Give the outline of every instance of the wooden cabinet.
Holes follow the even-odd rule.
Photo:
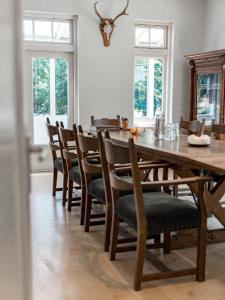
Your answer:
[[[205,118],[206,124],[210,124],[213,118],[217,124],[225,124],[225,108],[224,110],[225,102],[225,50],[219,50],[210,52],[185,56],[189,61],[191,68],[191,81],[190,104],[190,110],[189,114],[190,120],[198,119],[199,120]]]

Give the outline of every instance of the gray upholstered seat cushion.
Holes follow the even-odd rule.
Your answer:
[[[69,177],[75,182],[80,185],[81,185],[81,181],[80,170],[79,166],[75,166],[71,168],[69,172]],[[102,173],[100,172],[98,173],[96,173],[92,175],[92,179],[94,180],[98,178],[101,178],[102,177]],[[93,160],[93,164],[94,163],[96,164],[97,162]]]
[[[105,193],[104,182],[103,178],[97,178],[99,179],[92,180],[88,185],[88,191],[91,196],[96,199],[104,203],[106,202],[105,197]],[[131,190],[126,190],[120,191],[120,194],[121,196],[133,193],[133,192],[132,188]],[[129,182],[132,183],[132,177],[126,176],[121,176],[121,178],[125,179]],[[147,187],[144,190],[144,192],[150,192],[155,191],[155,188],[151,188]]]
[[[147,228],[148,234],[157,234],[172,231],[176,231],[194,228],[198,228],[200,219],[199,210],[192,203],[173,197],[168,194],[160,192],[153,192],[149,193],[143,193],[144,202],[145,210],[147,221]],[[133,194],[127,194],[129,195],[121,196],[117,201],[115,207],[115,213],[132,227],[136,230],[137,228],[136,213],[135,200]]]
[[[103,203],[105,203],[105,195],[104,182],[103,178],[99,178],[97,179],[91,180],[88,185],[88,192],[93,198],[98,200]]]
[[[70,179],[71,179],[78,184],[81,185],[81,179],[79,166],[75,166],[71,168],[69,172],[69,175]]]
[[[55,159],[54,164],[55,168],[60,171],[63,172],[62,162],[61,157],[59,157]],[[72,162],[72,166],[75,167],[73,166],[78,166],[78,161],[77,159],[73,159]]]
[[[61,158],[56,158],[54,162],[54,166],[58,171],[63,172],[62,162]]]

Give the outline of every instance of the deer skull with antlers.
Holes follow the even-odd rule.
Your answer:
[[[100,20],[99,28],[103,39],[103,42],[105,47],[109,47],[111,38],[115,25],[115,21],[120,17],[124,15],[128,15],[126,12],[127,9],[129,4],[129,0],[127,0],[127,3],[123,11],[117,15],[114,19],[108,18],[103,18],[100,14],[97,9],[97,3],[99,2],[95,2],[94,7],[95,12],[99,18]]]

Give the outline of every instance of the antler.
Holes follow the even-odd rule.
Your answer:
[[[97,5],[98,1],[94,3],[94,8],[95,12],[102,22],[104,19],[99,13],[97,9]]]
[[[128,13],[126,13],[126,11],[129,5],[129,0],[127,0],[127,4],[122,12],[116,16],[113,20],[114,23],[119,17],[121,17],[123,15],[128,15]]]

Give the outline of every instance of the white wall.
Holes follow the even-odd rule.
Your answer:
[[[0,299],[5,300],[19,300],[32,299],[30,294],[31,290],[30,281],[31,277],[30,272],[30,251],[28,189],[28,173],[25,158],[25,142],[22,125],[22,80],[21,46],[22,30],[21,25],[22,17],[21,0],[8,0],[6,1],[0,1],[0,93],[1,104],[0,117],[0,138],[1,142],[0,147]]]
[[[86,0],[38,0],[25,0],[25,10],[70,13],[78,16],[79,32],[79,76],[80,123],[84,125],[88,126],[90,122],[90,115],[93,114],[98,117],[105,116],[116,116],[118,113],[123,116],[127,116],[132,122],[133,114],[133,59],[134,31],[133,27],[134,19],[155,20],[160,20],[173,22],[174,26],[174,65],[173,88],[173,117],[176,121],[181,115],[188,116],[189,96],[189,69],[183,55],[204,50],[204,30],[205,0],[131,0],[129,11],[130,15],[119,19],[112,37],[112,43],[110,48],[104,48],[98,26],[98,20],[93,11],[93,7],[94,1]],[[118,0],[99,0],[99,8],[104,16],[112,17],[116,15],[123,7],[126,1]]]
[[[225,19],[224,15],[225,11],[225,1],[223,0],[207,0],[206,20],[205,29],[205,50],[208,51],[214,50],[225,49],[225,35],[224,31],[225,27]]]

